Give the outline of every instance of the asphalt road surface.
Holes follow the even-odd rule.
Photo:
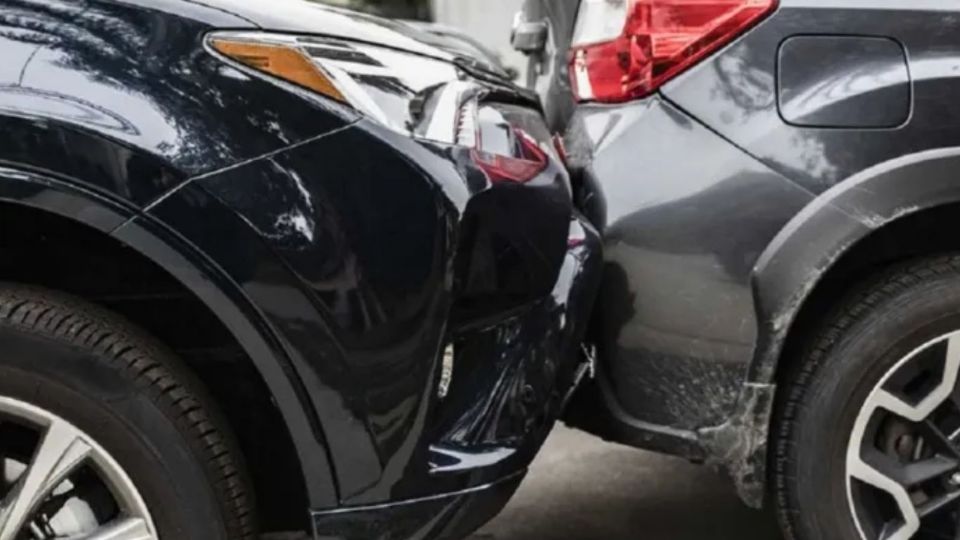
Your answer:
[[[557,427],[515,498],[500,516],[473,536],[471,540],[780,540],[774,519],[767,513],[752,511],[738,501],[728,480],[704,467],[693,465],[681,460],[605,443],[593,437],[562,427]]]

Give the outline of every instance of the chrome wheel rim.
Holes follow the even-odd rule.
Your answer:
[[[855,421],[846,452],[846,487],[850,510],[861,538],[865,540],[902,540],[960,538],[960,395],[957,382],[960,375],[960,332],[954,332],[929,341],[900,360],[884,375],[866,399]]]
[[[0,397],[0,486],[0,540],[46,540],[56,538],[69,538],[73,540],[154,540],[158,538],[149,510],[134,483],[113,457],[108,453],[89,435],[58,415],[16,399]]]

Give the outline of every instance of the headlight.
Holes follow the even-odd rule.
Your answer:
[[[440,130],[423,116],[438,108],[455,110],[481,91],[479,86],[463,82],[457,66],[441,60],[370,45],[312,36],[296,36],[256,32],[218,32],[209,35],[207,41],[210,48],[233,62],[348,105],[370,118],[398,131],[454,144],[451,124]]]
[[[473,81],[454,64],[442,60],[362,43],[312,36],[299,36],[258,32],[214,32],[207,37],[207,45],[214,52],[243,69],[256,72],[348,105],[364,115],[394,130],[417,138],[472,148],[473,159],[492,181],[526,182],[543,171],[553,150],[545,128],[540,131],[522,116],[533,112],[518,108],[484,103],[487,88]]]

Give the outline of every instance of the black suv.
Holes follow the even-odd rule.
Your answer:
[[[512,494],[575,384],[587,370],[577,355],[599,276],[598,235],[573,212],[570,183],[533,95],[514,87],[500,71],[406,25],[293,0],[0,0],[0,540],[82,539],[86,540],[417,539],[463,537],[498,510]]]
[[[590,337],[599,355],[598,383],[578,397],[567,420],[607,438],[725,467],[748,503],[776,505],[789,538],[878,540],[957,537],[960,483],[960,177],[960,2],[945,0],[528,0],[515,28],[514,45],[532,55],[530,83],[543,95],[552,128],[564,131],[579,206],[603,235],[605,270]]]

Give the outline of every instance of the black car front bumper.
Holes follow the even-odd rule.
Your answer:
[[[492,326],[468,330],[458,337],[457,364],[449,396],[453,401],[439,405],[455,412],[439,421],[438,440],[430,448],[430,467],[435,475],[470,475],[494,479],[465,489],[383,504],[346,507],[313,513],[316,538],[325,540],[416,539],[461,538],[487,521],[506,504],[522,480],[528,466],[546,438],[570,394],[584,372],[585,362],[579,351],[599,281],[600,242],[597,233],[577,215],[571,220],[567,253],[552,292],[533,306]]]
[[[474,527],[504,504],[544,440],[577,376],[581,341],[600,275],[600,242],[594,230],[573,213],[567,173],[554,159],[539,176],[523,184],[492,184],[471,159],[469,149],[432,145],[362,123],[190,182],[152,207],[151,214],[201,251],[239,285],[286,356],[279,365],[296,384],[294,397],[314,421],[313,426],[288,426],[298,451],[317,536],[324,538],[443,538]],[[446,355],[453,351],[452,377],[447,393],[438,392]],[[320,441],[326,452],[309,451],[311,441]],[[182,217],[204,215],[205,221]]]

